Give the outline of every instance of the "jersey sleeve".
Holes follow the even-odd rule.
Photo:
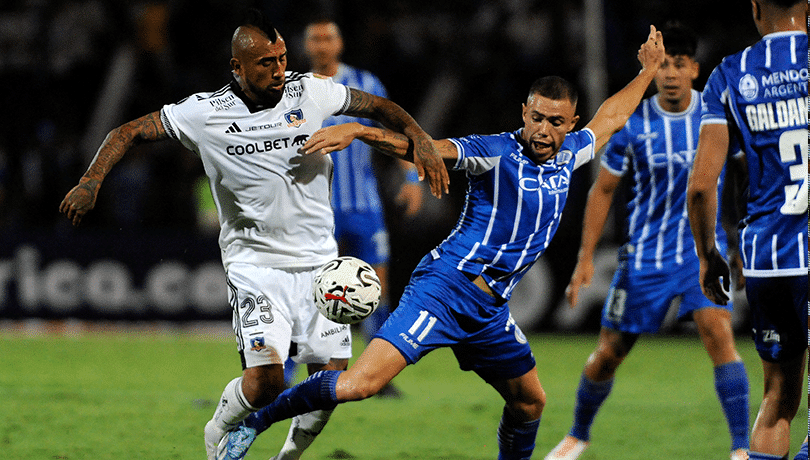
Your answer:
[[[595,135],[590,127],[567,134],[565,139],[561,148],[557,155],[557,162],[560,163],[570,161],[568,157],[573,156],[574,164],[574,169],[578,168],[592,160],[595,156],[595,152],[594,148],[596,141]]]
[[[200,107],[199,100],[202,98],[193,95],[176,103],[165,105],[160,112],[160,118],[165,130],[170,137],[179,141],[188,149],[199,154],[198,143],[199,145],[199,137],[203,130],[208,112],[204,107]]]
[[[492,136],[471,135],[460,138],[451,138],[449,139],[456,147],[458,151],[458,158],[452,169],[457,170],[464,170],[473,175],[479,175],[493,168],[499,157],[498,150],[491,147],[490,143]]]
[[[709,124],[727,124],[726,111],[726,104],[728,96],[727,87],[723,73],[721,64],[714,69],[709,78],[702,93],[701,100],[701,126]]]
[[[322,110],[325,117],[339,114],[348,109],[350,101],[350,95],[349,88],[342,84],[336,82],[330,78],[314,74],[310,74],[303,80],[307,90],[311,95],[312,99]]]
[[[610,138],[601,157],[601,165],[614,175],[619,176],[623,174],[626,168],[626,155],[630,140],[627,125]]]

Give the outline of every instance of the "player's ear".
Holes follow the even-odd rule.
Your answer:
[[[575,128],[579,121],[580,117],[579,115],[575,115],[571,120],[568,131],[566,132],[571,132]]]
[[[230,60],[230,64],[232,68],[234,71],[238,71],[241,67],[241,65],[238,59],[237,58],[233,58]]]
[[[761,20],[761,6],[758,2],[757,0],[751,0],[752,8],[752,12],[754,19],[758,21]]]

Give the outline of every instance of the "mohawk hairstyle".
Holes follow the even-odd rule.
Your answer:
[[[696,55],[698,41],[696,33],[684,24],[678,21],[668,21],[661,29],[663,39],[666,53],[671,56],[686,56],[694,58]]]
[[[249,8],[243,13],[242,18],[239,24],[240,26],[245,25],[249,25],[257,28],[263,32],[268,38],[270,42],[275,43],[277,39],[277,34],[274,26],[264,15],[258,8]]]
[[[576,89],[570,82],[559,76],[546,76],[538,79],[531,85],[529,92],[529,96],[536,94],[554,100],[561,100],[566,99],[576,106],[578,99],[578,93]]]

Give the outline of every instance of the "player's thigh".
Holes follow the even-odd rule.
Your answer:
[[[746,295],[750,305],[752,333],[756,348],[761,358],[769,362],[791,362],[798,356],[803,356],[807,349],[808,339],[808,331],[806,324],[808,312],[808,276],[791,277],[760,278],[750,277],[746,280]]]
[[[650,333],[658,332],[663,322],[672,300],[679,294],[679,283],[672,280],[671,274],[663,271],[647,270],[636,270],[623,263],[614,275],[608,297],[603,308],[602,320],[601,325],[605,328],[633,334]]]
[[[229,301],[233,309],[233,327],[244,368],[282,364],[288,355],[293,322],[292,307],[286,300],[291,294],[284,289],[288,281],[283,273],[264,267],[259,267],[247,264],[231,264],[228,268],[227,277]]]
[[[294,358],[295,362],[327,364],[332,359],[349,359],[351,355],[351,331],[348,325],[334,323],[318,313],[311,294],[312,280],[316,267],[296,269],[278,269],[241,264],[232,264],[228,271],[229,294],[234,311],[234,328],[245,368],[284,363],[289,354],[291,341],[296,343],[297,352]]]

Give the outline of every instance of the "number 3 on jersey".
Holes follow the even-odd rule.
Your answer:
[[[807,130],[791,130],[783,133],[779,139],[780,160],[784,163],[796,163],[798,146],[800,164],[793,164],[788,167],[791,181],[800,182],[784,186],[785,202],[779,210],[783,215],[796,215],[806,213],[808,206],[808,153]]]

